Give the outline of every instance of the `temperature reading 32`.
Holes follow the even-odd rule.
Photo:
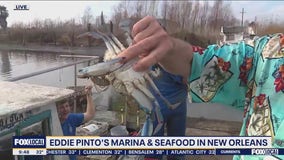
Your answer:
[[[119,155],[123,154],[123,151],[121,150],[114,150],[114,152],[113,153],[117,155]]]

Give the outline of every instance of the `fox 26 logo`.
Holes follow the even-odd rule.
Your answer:
[[[279,152],[278,149],[251,149],[251,154],[254,155],[278,155]]]

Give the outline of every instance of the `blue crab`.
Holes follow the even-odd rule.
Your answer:
[[[140,132],[140,136],[150,136],[156,133],[160,130],[163,125],[163,117],[161,114],[159,105],[157,101],[151,92],[150,88],[155,91],[170,108],[176,108],[180,103],[172,104],[166,99],[162,95],[159,90],[153,82],[152,78],[156,78],[159,74],[159,70],[151,71],[140,72],[136,72],[132,69],[132,65],[139,59],[134,59],[127,62],[123,64],[119,62],[124,58],[118,58],[117,55],[122,52],[125,48],[121,42],[111,33],[106,34],[99,31],[92,32],[87,32],[80,35],[77,37],[90,37],[96,39],[103,39],[108,49],[105,53],[104,62],[98,63],[94,65],[79,69],[79,77],[90,77],[94,79],[94,84],[98,80],[102,80],[106,81],[105,85],[112,85],[116,91],[125,95],[130,95],[138,102],[140,107],[146,114],[146,120]],[[153,118],[157,117],[158,125],[153,129]],[[131,37],[127,34],[128,39]]]

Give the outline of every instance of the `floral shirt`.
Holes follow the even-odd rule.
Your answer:
[[[239,108],[244,110],[243,119],[243,124],[241,129],[240,136],[272,136],[273,147],[284,148],[284,60],[284,34],[273,34],[251,40],[246,40],[235,43],[225,44],[221,46],[215,45],[211,45],[204,50],[199,47],[193,47],[194,53],[191,75],[188,79],[190,86],[190,91],[193,102],[217,102]],[[235,156],[234,159],[263,159],[263,156]],[[269,159],[276,158],[284,159],[284,156],[274,156]]]

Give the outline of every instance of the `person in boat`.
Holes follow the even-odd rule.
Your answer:
[[[119,56],[124,58],[122,64],[134,58],[139,57],[138,61],[132,68],[136,71],[144,71],[150,68],[158,67],[162,70],[160,78],[154,81],[164,97],[168,98],[171,103],[182,102],[176,109],[168,109],[161,99],[157,97],[164,120],[164,124],[167,125],[167,134],[170,136],[185,136],[186,108],[185,98],[187,90],[191,94],[193,102],[216,102],[238,108],[244,110],[243,119],[243,124],[240,132],[240,136],[272,136],[272,146],[276,148],[284,148],[284,110],[283,106],[284,100],[284,34],[278,33],[252,39],[247,39],[235,42],[219,45],[210,45],[205,49],[172,37],[163,29],[154,17],[147,16],[135,24],[132,29],[133,44],[123,51]],[[264,159],[264,156],[234,156],[234,159]],[[284,159],[283,155],[274,155],[268,158]],[[153,136],[164,136],[163,128],[162,131]]]
[[[57,102],[57,106],[58,116],[62,127],[63,133],[66,136],[74,136],[76,131],[76,127],[80,126],[81,124],[86,122],[90,120],[94,117],[95,113],[95,107],[93,102],[92,93],[92,86],[86,86],[85,89],[87,104],[86,112],[84,113],[71,113],[71,107],[69,103],[68,99],[60,100],[62,101]]]
[[[64,137],[65,136],[75,136],[76,134],[76,127],[78,127],[84,123],[89,121],[94,117],[95,113],[95,108],[92,96],[92,86],[86,86],[85,89],[86,97],[87,101],[87,105],[86,112],[84,113],[71,113],[71,107],[67,98],[61,101],[57,102],[57,107],[58,115],[61,125]],[[69,155],[70,160],[76,160],[76,155]]]

